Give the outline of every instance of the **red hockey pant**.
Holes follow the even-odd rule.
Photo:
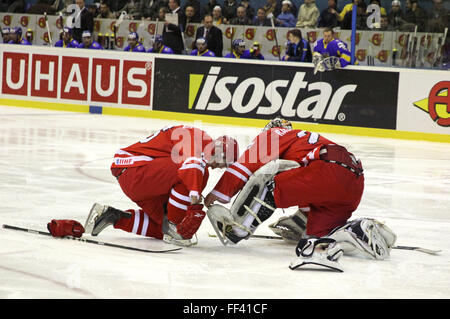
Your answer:
[[[321,160],[317,160],[312,162],[307,166],[294,169],[283,172],[274,177],[275,183],[274,196],[277,207],[282,208],[286,208],[294,206],[301,208],[307,208],[307,221],[306,234],[319,237],[325,236],[336,227],[344,225],[359,205],[363,193],[364,185],[364,175],[358,177],[353,173],[347,169],[337,164],[325,162]]]
[[[187,207],[190,203],[189,192],[179,178],[177,174],[178,166],[169,158],[157,158],[143,166],[126,168],[128,169],[118,177],[118,181],[124,193],[142,209],[126,210],[132,214],[132,218],[119,220],[113,227],[141,235],[161,239],[163,238],[162,225],[165,209],[164,208],[167,204],[167,216],[170,221],[177,224],[183,219],[186,213]]]

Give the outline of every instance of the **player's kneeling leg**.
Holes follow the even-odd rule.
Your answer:
[[[337,271],[343,272],[342,268],[338,262],[339,258],[344,254],[340,246],[334,239],[326,237],[320,238],[309,238],[300,240],[296,248],[296,252],[297,258],[291,262],[289,268],[293,270],[305,265],[313,265],[325,267]]]
[[[366,218],[361,218],[349,222],[345,225],[332,231],[328,236],[336,240],[342,247],[345,254],[354,255],[363,255],[363,256],[375,259],[385,259],[389,257],[390,251],[394,245],[396,240],[396,236],[394,232],[385,225],[374,219]]]

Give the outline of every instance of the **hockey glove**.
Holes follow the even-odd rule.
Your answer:
[[[78,222],[74,220],[57,220],[53,219],[50,223],[46,224],[49,231],[53,237],[62,237],[66,236],[81,237],[84,232],[85,231],[83,226]]]
[[[177,225],[177,233],[181,235],[184,239],[190,239],[196,233],[200,226],[202,221],[206,215],[206,213],[202,211],[203,205],[201,204],[189,205],[186,215],[179,225]]]

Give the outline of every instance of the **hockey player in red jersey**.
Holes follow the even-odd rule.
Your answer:
[[[208,214],[214,215],[215,210],[222,213],[226,210],[213,204],[216,201],[227,204],[234,195],[241,191],[230,209],[231,217],[218,222],[216,232],[221,233],[230,241],[236,243],[249,237],[261,223],[270,217],[276,208],[287,208],[298,205],[299,211],[292,216],[282,218],[272,226],[272,230],[283,237],[294,237],[298,242],[296,253],[299,258],[291,268],[296,268],[303,264],[312,263],[339,270],[337,262],[343,251],[333,238],[328,236],[333,230],[344,226],[360,203],[364,187],[364,176],[361,162],[345,148],[316,133],[300,130],[294,130],[289,122],[280,118],[271,121],[253,141],[249,148],[225,172],[214,188],[205,200],[205,205],[210,208]],[[276,169],[269,173],[270,167],[275,165]],[[384,252],[379,252],[380,258],[385,256]],[[362,227],[375,227],[371,224]],[[389,245],[385,245],[384,249],[389,249]],[[357,227],[362,228],[358,223]]]
[[[187,126],[175,126],[161,129],[150,136],[132,145],[117,151],[111,166],[112,175],[116,177],[122,191],[141,208],[122,211],[109,206],[94,204],[85,224],[85,230],[95,236],[108,226],[141,235],[160,239],[180,245],[190,246],[192,237],[199,228],[204,217],[201,193],[206,185],[209,176],[208,167],[215,168],[226,167],[238,158],[238,144],[232,137],[222,136],[214,140],[205,132],[199,129]]]

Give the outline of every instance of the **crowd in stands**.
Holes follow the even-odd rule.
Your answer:
[[[315,0],[265,0],[254,1],[248,0],[184,0],[179,4],[185,23],[200,23],[206,14],[212,15],[214,25],[226,24],[241,25],[270,26],[272,17],[277,27],[313,28],[318,27],[339,27],[343,29],[350,29],[353,4],[357,6],[358,30],[368,30],[366,21],[371,12],[367,12],[367,5],[376,4],[381,7],[381,16],[386,18],[383,28],[387,30],[396,30],[409,31],[417,25],[419,32],[444,32],[445,27],[449,25],[450,10],[446,9],[443,4],[445,0],[431,0],[432,4],[431,9],[425,10],[421,4],[423,0],[394,0],[390,2],[382,1],[390,4],[384,8],[379,0],[339,0],[347,3],[339,10],[337,0],[328,0],[327,7],[320,11]],[[67,15],[67,7],[72,3],[83,4],[89,13],[87,16],[91,19],[109,18],[114,19],[118,18],[121,12],[125,11],[128,19],[138,20],[142,19],[164,21],[166,14],[171,12],[168,0],[92,0],[88,6],[84,0],[34,0],[32,5],[30,1],[20,0],[2,0],[0,7],[0,12],[28,13],[39,14],[55,14],[61,12]],[[256,7],[255,2],[262,4]]]
[[[139,46],[139,34],[129,34],[127,51],[152,52],[181,54],[192,50],[194,55],[215,56],[222,56],[223,44],[221,31],[217,26],[222,24],[231,25],[273,26],[291,28],[289,37],[298,42],[289,42],[283,59],[292,60],[292,54],[296,55],[293,60],[311,61],[311,55],[302,53],[303,49],[311,51],[308,44],[304,44],[301,34],[301,28],[332,28],[351,29],[353,7],[357,7],[357,30],[368,30],[367,19],[371,12],[367,9],[368,5],[375,4],[380,8],[381,20],[376,29],[384,31],[396,30],[426,32],[443,32],[449,25],[449,10],[443,6],[443,0],[431,0],[433,4],[431,12],[422,8],[418,0],[393,0],[388,9],[382,6],[380,0],[346,0],[346,4],[339,10],[337,0],[328,0],[327,7],[320,12],[314,0],[268,0],[261,6],[255,8],[250,0],[203,0],[203,4],[198,0],[183,0],[183,4],[178,0],[105,0],[87,5],[85,0],[36,0],[31,6],[24,0],[15,1],[3,0],[0,5],[0,12],[44,14],[62,14],[66,16],[73,14],[73,3],[81,10],[78,15],[80,23],[72,28],[64,28],[59,45],[66,47],[77,47],[101,49],[103,45],[94,41],[93,36],[94,19],[117,19],[125,12],[124,19],[157,21],[164,22],[163,36],[154,38],[153,47],[147,51]],[[228,57],[251,58],[263,59],[259,43],[253,43],[250,50],[245,50],[244,40],[236,39],[233,43],[233,49]],[[199,23],[203,25],[197,29],[195,40],[191,48],[185,48],[182,34],[188,23]],[[2,36],[9,31],[12,43],[27,44],[19,29],[2,30]],[[177,23],[173,23],[173,15],[176,15]],[[169,23],[165,18],[171,18]]]

